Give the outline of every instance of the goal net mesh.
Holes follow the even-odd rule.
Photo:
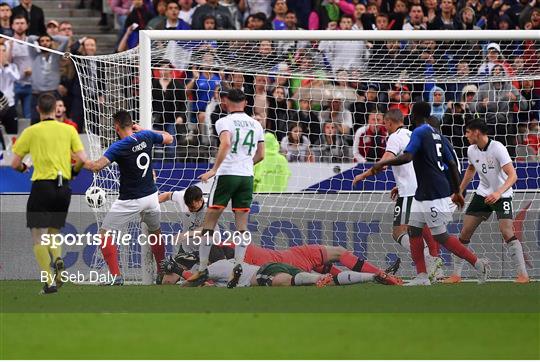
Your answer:
[[[208,169],[219,146],[214,123],[227,113],[221,102],[223,92],[231,88],[243,89],[248,98],[247,113],[259,121],[274,138],[267,136],[267,160],[256,172],[254,203],[249,227],[255,243],[272,248],[281,248],[309,243],[342,246],[384,268],[399,255],[403,260],[401,274],[409,277],[415,273],[409,255],[391,236],[395,205],[389,195],[395,183],[390,169],[354,187],[351,180],[383,155],[388,132],[382,123],[382,116],[389,109],[401,109],[408,126],[411,103],[422,100],[432,103],[432,115],[441,122],[441,131],[452,143],[464,169],[467,164],[464,124],[471,118],[484,118],[490,127],[490,136],[506,145],[518,172],[513,204],[516,236],[521,240],[530,275],[540,277],[540,257],[538,227],[539,193],[539,169],[540,47],[538,41],[406,41],[297,41],[151,41],[152,100],[152,128],[172,133],[175,139],[174,145],[155,147],[153,160],[159,192],[181,190],[198,182],[197,177]],[[74,57],[82,88],[87,132],[91,141],[90,156],[95,160],[117,139],[112,124],[112,114],[120,109],[128,110],[139,121],[139,49],[122,53],[96,57]],[[480,225],[470,245],[473,250],[491,261],[492,278],[514,278],[515,272],[499,231],[496,217]],[[118,168],[114,164],[95,175],[94,184],[106,190],[108,195],[107,205],[97,213],[99,222],[118,194],[119,180]],[[141,279],[141,247],[135,246],[121,249],[123,274],[132,281]],[[162,228],[163,233],[174,233],[189,226],[180,224],[176,205],[163,203]],[[464,213],[456,212],[448,230],[459,233]],[[232,229],[233,215],[227,211],[219,222],[222,230]],[[446,250],[441,249],[447,275],[452,271],[452,259]],[[134,220],[124,231],[139,234],[138,220]],[[96,267],[104,267],[99,251],[95,255]],[[464,276],[474,276],[473,269],[465,267]],[[198,184],[207,193],[210,184]],[[470,188],[477,188],[477,177]],[[168,245],[168,253],[177,251]]]

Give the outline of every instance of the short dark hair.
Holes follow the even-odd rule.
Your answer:
[[[52,41],[53,41],[52,37],[50,35],[46,34],[41,34],[40,36],[39,34],[38,40],[37,38],[38,42],[42,39],[46,37],[47,38],[48,38]]]
[[[477,118],[471,120],[466,124],[465,128],[472,131],[473,130],[478,130],[483,134],[488,134],[488,127],[485,121],[481,119]]]
[[[168,8],[168,5],[172,3],[176,5],[179,9],[180,7],[180,5],[179,5],[177,0],[167,0],[167,4],[166,4]]]
[[[8,3],[4,2],[0,2],[0,7],[2,7],[6,6],[11,9],[10,5]]]
[[[120,110],[113,114],[113,122],[118,124],[122,129],[129,128],[133,127],[133,122],[131,116],[129,112],[125,110]]]
[[[440,119],[434,116],[430,116],[428,119],[427,123],[437,130],[439,130],[440,129],[441,123]]]
[[[11,19],[11,23],[12,25],[14,21],[18,19],[24,19],[28,24],[28,20],[25,15],[21,14],[18,14],[14,15]]]
[[[296,12],[294,10],[290,9],[288,9],[286,13],[286,15],[291,14],[295,15],[296,16],[297,16]]]
[[[427,121],[431,114],[431,105],[427,102],[421,101],[413,104],[411,112],[411,117],[414,122],[421,121],[425,122],[426,121]]]
[[[346,18],[350,19],[354,22],[353,16],[347,14],[343,14],[340,18],[338,22],[338,23],[342,21],[341,20],[345,19]]]
[[[231,88],[233,89],[229,89],[227,93],[227,97],[229,100],[230,101],[234,103],[238,103],[243,102],[246,98],[246,97],[243,91],[239,89]]]
[[[384,115],[384,119],[387,119],[397,123],[403,123],[404,121],[404,117],[402,112],[398,109],[390,109],[392,110],[388,110]]]
[[[193,185],[188,187],[185,191],[183,199],[184,199],[184,203],[189,206],[194,202],[197,201],[201,200],[203,197],[203,193],[201,189],[197,186]]]
[[[49,114],[55,111],[56,105],[56,97],[51,93],[45,93],[41,95],[40,95],[38,99],[37,105],[39,110],[39,113],[44,114]]]

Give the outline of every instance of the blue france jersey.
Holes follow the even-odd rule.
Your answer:
[[[120,181],[119,200],[127,200],[138,199],[157,192],[153,177],[152,160],[152,153],[153,145],[163,143],[163,135],[148,130],[144,130],[133,134],[112,144],[104,155],[111,163],[115,162],[118,164],[120,172]]]
[[[451,152],[452,147],[449,142],[442,137],[434,128],[427,124],[423,124],[412,132],[411,139],[404,152],[412,153],[413,157],[413,164],[415,171],[418,185],[415,195],[415,199],[419,201],[440,199],[450,196],[452,193],[450,184],[445,172],[445,167],[449,162],[454,161],[454,157]]]

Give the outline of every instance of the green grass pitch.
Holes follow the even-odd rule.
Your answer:
[[[106,287],[66,285],[55,295],[39,296],[39,283],[27,281],[1,281],[0,286],[0,357],[4,359],[101,359],[105,358],[144,359],[276,358],[345,359],[458,359],[467,358],[498,359],[540,359],[540,284],[516,285],[509,283],[438,285],[431,287],[392,287],[369,284],[347,287],[245,288],[232,290],[213,288],[180,288],[176,286],[140,286]]]

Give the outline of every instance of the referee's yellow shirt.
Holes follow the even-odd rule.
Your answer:
[[[58,178],[58,171],[61,171],[64,178],[71,179],[71,152],[75,153],[84,149],[83,145],[77,132],[74,127],[54,120],[43,120],[38,123],[25,129],[15,143],[13,150],[14,153],[22,158],[29,152],[32,158],[34,169],[32,177],[32,181],[41,180],[52,180]]]

